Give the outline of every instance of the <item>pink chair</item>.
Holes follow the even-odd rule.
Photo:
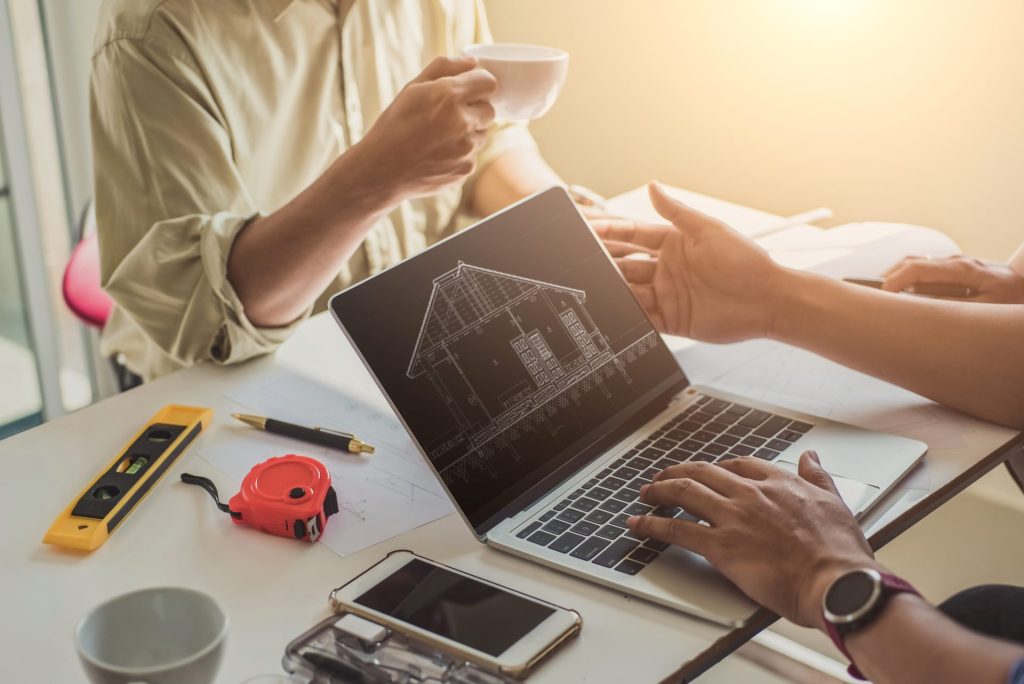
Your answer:
[[[97,234],[93,232],[84,235],[73,249],[64,273],[62,290],[65,301],[70,310],[85,324],[100,329],[104,327],[108,319],[112,306],[112,301],[101,287],[101,280]]]
[[[91,201],[83,212],[79,227],[79,241],[73,249],[63,276],[62,291],[65,302],[74,315],[86,325],[102,330],[108,320],[113,304],[111,299],[102,288],[97,234],[95,228],[95,216]],[[127,368],[123,355],[119,354],[110,359],[118,387],[122,392],[141,384],[141,379]]]

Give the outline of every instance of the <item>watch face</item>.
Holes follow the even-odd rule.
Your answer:
[[[842,576],[831,585],[825,597],[825,607],[828,612],[836,616],[844,616],[851,615],[865,607],[876,590],[876,579],[864,571],[854,571]]]

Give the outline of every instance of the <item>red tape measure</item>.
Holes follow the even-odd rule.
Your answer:
[[[207,490],[215,500],[219,509],[229,513],[233,523],[254,528],[270,534],[313,542],[318,540],[325,529],[328,518],[339,510],[337,497],[328,470],[320,461],[304,456],[290,454],[272,458],[253,467],[243,481],[239,492],[232,497],[226,505],[220,502],[216,487],[209,479],[185,473],[180,476],[183,482],[200,486]]]

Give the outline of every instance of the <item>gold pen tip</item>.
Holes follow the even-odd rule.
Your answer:
[[[348,449],[351,453],[358,454],[372,454],[375,452],[375,448],[359,439],[354,437],[352,437],[349,442]]]
[[[233,413],[230,415],[237,420],[250,426],[262,430],[266,429],[266,418],[247,414]]]

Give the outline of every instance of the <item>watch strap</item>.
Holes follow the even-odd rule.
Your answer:
[[[845,636],[865,627],[875,620],[884,609],[885,605],[892,596],[901,593],[909,593],[920,597],[921,595],[909,582],[889,573],[879,572],[881,580],[881,593],[875,608],[859,620],[843,627],[842,631],[839,626],[826,619],[823,620],[827,634],[836,646],[850,662],[848,673],[854,678],[866,681],[866,677],[860,672],[845,645]]]

